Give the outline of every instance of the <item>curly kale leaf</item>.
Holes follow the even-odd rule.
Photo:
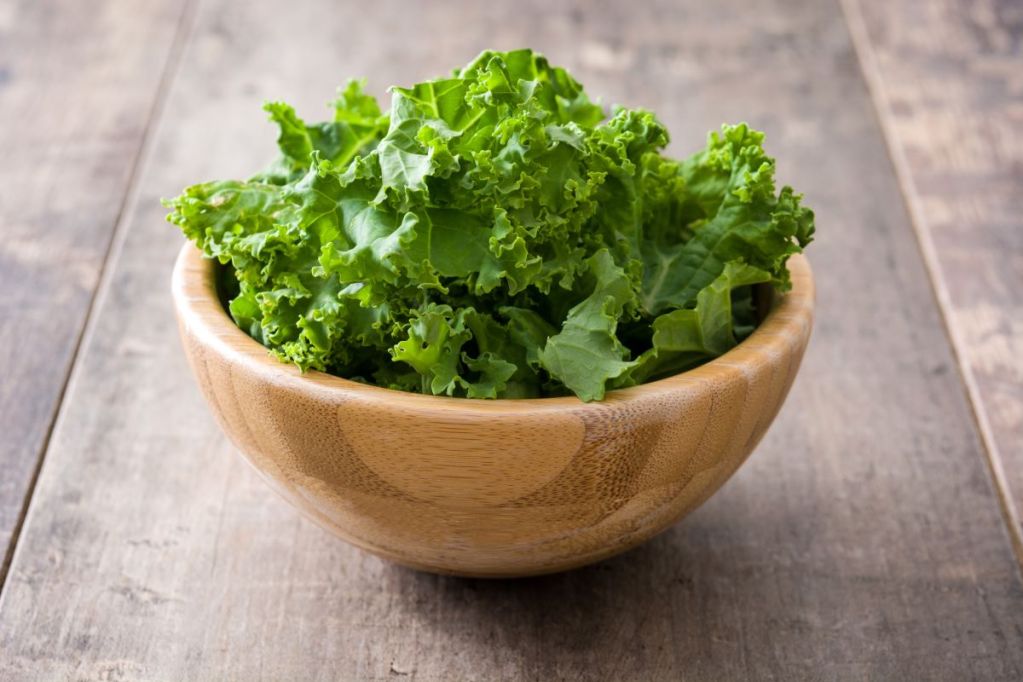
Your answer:
[[[608,117],[569,74],[530,50],[484,53],[451,76],[394,89],[386,115],[358,81],[350,81],[333,102],[330,120],[308,125],[290,106],[275,101],[265,107],[278,129],[279,159],[248,181],[227,180],[194,185],[169,202],[169,219],[234,278],[228,310],[239,326],[283,361],[397,389],[476,398],[533,397],[571,392],[584,400],[600,400],[608,389],[632,385],[684,370],[725,353],[750,333],[756,320],[751,287],[768,283],[783,291],[789,284],[785,261],[813,239],[813,215],[789,187],[775,190],[775,162],[763,150],[763,135],[742,123],[711,134],[705,149],[680,162],[663,155],[669,133],[650,111],[619,108]]]

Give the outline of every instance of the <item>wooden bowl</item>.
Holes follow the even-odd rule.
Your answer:
[[[173,279],[173,293],[185,352],[204,395],[223,430],[271,485],[301,511],[348,542],[392,561],[428,571],[472,576],[507,577],[561,571],[603,559],[637,545],[676,522],[715,492],[748,456],[775,417],[798,370],[813,324],[814,286],[808,262],[799,255],[788,261],[794,288],[784,296],[772,296],[770,312],[752,335],[732,351],[694,370],[637,387],[610,392],[604,401],[585,404],[573,397],[487,401],[411,394],[362,384],[318,372],[303,373],[277,360],[236,326],[222,307],[215,286],[215,263],[187,244],[178,256]]]

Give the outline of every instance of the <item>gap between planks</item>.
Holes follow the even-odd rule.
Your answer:
[[[95,324],[95,314],[109,290],[113,270],[112,265],[118,259],[125,238],[127,218],[132,215],[131,208],[137,203],[139,192],[139,178],[149,156],[154,130],[160,121],[170,87],[177,73],[186,42],[193,29],[198,0],[185,0],[174,30],[174,35],[159,77],[156,93],[145,117],[145,123],[139,147],[131,161],[131,170],[127,186],[117,211],[114,227],[108,241],[100,267],[97,285],[90,298],[83,325],[74,341],[67,374],[58,392],[54,409],[42,440],[35,465],[25,492],[22,507],[14,525],[0,567],[0,604],[2,604],[8,575],[17,553],[20,537],[26,521],[39,477],[53,435],[62,415],[65,398],[77,375],[77,363],[81,349],[85,347]]]
[[[1023,575],[1023,523],[1012,496],[997,443],[981,399],[980,391],[972,368],[965,356],[965,342],[953,321],[951,298],[929,224],[920,203],[916,184],[903,148],[896,138],[896,132],[889,116],[890,102],[858,0],[839,0],[856,54],[895,173],[917,241],[942,321],[968,401],[973,419],[980,437],[983,453],[1019,570]]]

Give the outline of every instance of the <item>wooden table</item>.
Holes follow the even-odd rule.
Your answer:
[[[0,0],[0,582],[0,678],[14,680],[428,680],[1023,679],[1023,296],[1023,14],[1018,3],[1000,1],[766,0],[757,1],[436,3],[218,0]],[[484,49],[532,45],[573,70],[593,94],[655,110],[674,134],[673,153],[688,154],[719,122],[745,119],[766,130],[782,179],[803,191],[818,215],[819,238],[810,251],[819,279],[819,316],[814,341],[789,401],[757,453],[725,488],[693,516],[637,551],[574,573],[506,583],[442,578],[398,568],[345,545],[303,520],[259,481],[218,431],[188,374],[177,339],[168,290],[171,262],[182,240],[157,201],[196,179],[246,175],[271,156],[273,135],[258,107],[267,98],[285,98],[311,117],[345,77],[366,75],[372,91],[442,73]]]

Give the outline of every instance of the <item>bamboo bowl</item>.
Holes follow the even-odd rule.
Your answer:
[[[482,577],[510,577],[561,571],[603,559],[637,545],[676,522],[715,492],[749,455],[775,417],[798,370],[813,325],[814,287],[810,266],[801,255],[791,258],[792,291],[773,298],[767,317],[747,340],[720,358],[671,378],[609,393],[603,402],[585,404],[573,397],[492,401],[426,396],[369,386],[317,372],[304,373],[277,360],[233,323],[219,301],[215,283],[215,263],[188,244],[181,251],[174,270],[173,293],[184,349],[199,385],[222,429],[268,482],[303,513],[348,542],[387,559],[426,571]]]

